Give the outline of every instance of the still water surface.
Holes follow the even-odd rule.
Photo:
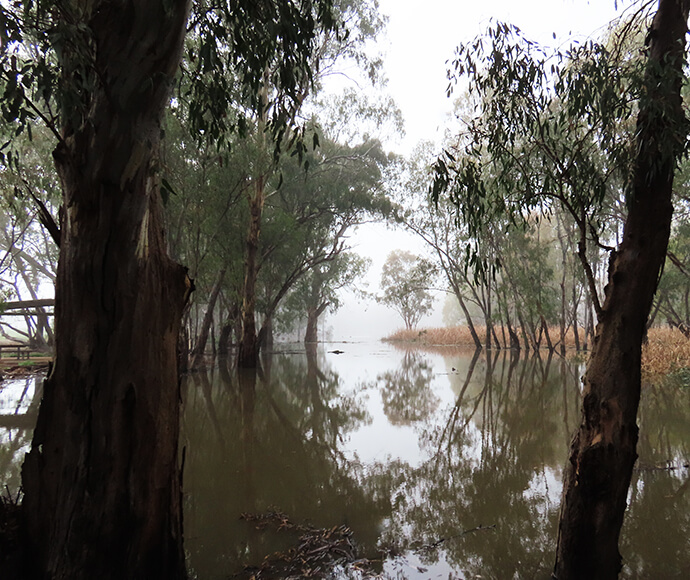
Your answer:
[[[478,354],[448,349],[435,352],[403,351],[382,343],[323,344],[307,353],[302,345],[287,347],[265,359],[260,376],[234,374],[223,366],[185,378],[183,419],[185,530],[190,576],[202,580],[248,578],[268,555],[289,551],[307,528],[313,536],[345,524],[361,560],[353,567],[328,570],[331,576],[426,579],[441,578],[548,579],[553,562],[563,463],[579,414],[579,378],[583,366],[552,358],[516,358],[507,353]],[[633,479],[621,546],[625,564],[622,579],[690,578],[690,388],[685,380],[661,386],[645,386],[640,414],[639,461]],[[28,447],[41,389],[31,378],[3,383],[0,389],[0,485],[12,491],[19,489],[21,460]],[[310,544],[304,550],[318,553],[325,544]]]
[[[272,355],[253,388],[221,371],[189,377],[183,427],[187,448],[185,477],[187,546],[191,568],[199,579],[225,579],[248,566],[258,566],[266,555],[287,548],[280,533],[260,529],[239,515],[279,511],[297,523],[329,528],[343,524],[350,527],[360,552],[384,578],[548,578],[552,569],[561,486],[561,474],[570,438],[579,417],[579,377],[584,368],[555,358],[512,358],[506,353],[480,354],[448,350],[435,353],[406,351],[381,344],[324,344],[309,354],[299,347]],[[645,388],[641,417],[640,458],[631,489],[631,504],[623,534],[624,578],[690,578],[690,470],[690,388],[677,384]]]

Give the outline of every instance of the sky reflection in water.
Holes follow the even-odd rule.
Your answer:
[[[288,548],[296,539],[258,529],[238,516],[278,510],[293,521],[326,528],[344,524],[352,529],[362,557],[377,561],[376,568],[385,578],[548,578],[552,568],[562,471],[569,441],[579,416],[579,367],[553,357],[522,359],[503,353],[473,356],[472,351],[406,352],[381,343],[324,345],[308,355],[301,347],[273,355],[252,387],[241,387],[237,377],[228,372],[197,373],[188,380],[183,428],[187,445],[185,478],[187,547],[191,569],[199,579],[225,578],[260,563],[266,555]],[[622,578],[683,578],[690,572],[687,462],[690,437],[690,388],[667,386],[646,389],[641,414],[640,467],[633,476],[632,499],[621,548],[627,565]]]
[[[430,353],[398,350],[383,343],[322,345],[309,354],[299,345],[265,359],[262,377],[238,376],[225,367],[188,376],[183,387],[182,444],[185,448],[184,494],[186,547],[191,576],[203,580],[250,577],[244,566],[259,566],[266,556],[293,547],[298,535],[259,530],[240,515],[279,511],[296,524],[328,528],[349,525],[361,558],[368,558],[382,578],[549,578],[553,559],[562,472],[570,436],[579,417],[579,378],[582,368],[555,358],[513,358],[507,353],[484,354],[446,350]],[[684,379],[664,385],[644,387],[640,415],[639,459],[633,478],[621,544],[625,565],[621,579],[690,578],[690,387]],[[15,495],[20,486],[21,463],[29,445],[40,398],[40,385],[30,378],[0,384],[0,486]],[[358,577],[356,572],[340,570],[339,577]]]

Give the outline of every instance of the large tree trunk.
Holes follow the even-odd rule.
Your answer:
[[[318,342],[318,318],[316,314],[316,309],[310,308],[307,313],[307,323],[305,332],[304,339],[305,344],[314,344]]]
[[[250,221],[246,243],[246,253],[245,258],[242,315],[242,335],[240,341],[238,353],[238,367],[243,368],[255,368],[258,362],[259,344],[257,334],[255,317],[256,305],[256,285],[258,273],[258,257],[261,222],[264,200],[264,181],[262,177],[255,180],[255,188],[254,195],[248,195]]]
[[[328,306],[328,301],[315,308],[309,308],[307,311],[307,323],[304,340],[306,344],[318,342],[318,320]]]
[[[34,437],[23,467],[24,511],[35,577],[55,579],[175,579],[184,577],[178,440],[180,395],[176,350],[181,317],[189,286],[185,270],[167,257],[163,232],[157,168],[161,117],[179,61],[188,10],[188,0],[141,0],[134,2],[93,2],[84,18],[94,37],[77,48],[89,52],[97,84],[88,98],[83,119],[77,126],[68,121],[54,156],[63,187],[65,216],[63,220],[56,290],[56,354],[54,367],[46,382]],[[71,63],[62,63],[66,75]]]
[[[650,50],[645,85],[647,93],[641,104],[638,125],[637,157],[632,180],[633,192],[621,247],[611,256],[605,300],[584,382],[581,424],[572,442],[569,462],[566,467],[555,571],[554,576],[559,579],[616,579],[622,566],[618,542],[626,505],[626,498],[636,455],[638,432],[636,418],[640,395],[640,359],[645,327],[667,248],[672,214],[671,196],[675,161],[685,141],[686,132],[680,98],[684,46],[690,0],[661,0],[649,34]]]

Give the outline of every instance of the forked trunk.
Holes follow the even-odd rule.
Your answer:
[[[316,308],[309,308],[307,311],[307,322],[304,340],[306,344],[318,342],[318,320],[328,306],[328,303],[322,303]]]
[[[31,546],[32,574],[41,579],[176,579],[184,577],[180,477],[178,464],[179,394],[177,343],[181,317],[189,288],[185,270],[167,257],[162,227],[157,168],[161,117],[178,64],[188,9],[187,0],[143,1],[126,8],[119,3],[94,2],[85,18],[94,38],[78,48],[89,52],[98,82],[85,107],[85,117],[78,126],[66,124],[63,141],[53,153],[63,187],[65,216],[63,220],[55,298],[56,362],[46,382],[34,437],[22,471],[26,529]]]
[[[585,375],[581,424],[572,442],[569,461],[564,474],[564,488],[554,577],[559,580],[582,579],[616,579],[622,566],[618,542],[625,511],[628,489],[635,461],[638,432],[636,418],[640,395],[640,361],[645,325],[667,249],[672,213],[671,197],[675,159],[686,138],[680,95],[685,34],[687,30],[688,0],[661,0],[648,37],[651,43],[645,86],[647,94],[640,107],[636,164],[634,168],[632,197],[621,246],[610,258],[609,282],[589,364]]]

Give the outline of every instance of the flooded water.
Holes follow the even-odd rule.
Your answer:
[[[401,351],[385,344],[344,344],[323,346],[309,355],[301,348],[274,355],[253,389],[220,372],[192,376],[187,384],[184,429],[188,445],[185,474],[187,547],[192,571],[199,579],[225,579],[248,566],[259,566],[265,556],[286,548],[279,532],[262,530],[239,515],[279,512],[294,522],[325,528],[349,525],[362,557],[370,560],[383,578],[548,578],[552,569],[561,486],[561,474],[570,438],[579,417],[579,378],[582,367],[556,359],[517,359],[505,353],[489,355],[447,351],[437,354]],[[626,578],[687,578],[690,571],[690,495],[689,491],[690,389],[682,385],[646,388],[641,412],[640,467],[634,474],[630,506],[622,541]]]
[[[398,350],[388,344],[324,344],[308,354],[300,344],[267,358],[259,377],[239,375],[222,368],[190,375],[185,382],[183,416],[185,531],[190,577],[205,580],[250,577],[270,555],[294,553],[320,555],[344,538],[358,550],[355,566],[330,568],[324,559],[305,564],[309,574],[346,578],[377,577],[422,579],[441,578],[549,579],[553,561],[563,466],[569,441],[579,417],[579,377],[583,367],[554,358],[511,358],[510,353],[479,354],[446,350],[433,353]],[[690,385],[680,376],[668,385],[645,387],[640,415],[639,461],[633,479],[621,546],[625,564],[622,578],[690,578]],[[4,383],[0,393],[0,485],[18,489],[20,464],[30,438],[37,400],[32,380]],[[261,568],[263,577],[271,577],[269,568]]]

